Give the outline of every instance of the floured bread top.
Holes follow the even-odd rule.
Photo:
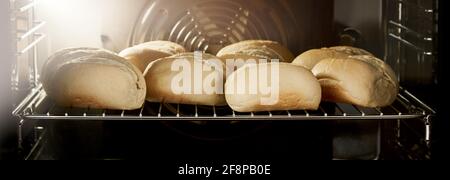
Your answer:
[[[66,64],[75,63],[79,63],[81,59],[86,59],[83,61],[89,60],[90,58],[94,59],[95,58],[99,58],[103,59],[107,63],[114,63],[123,65],[133,70],[137,77],[140,74],[136,67],[130,63],[125,59],[119,56],[115,53],[107,50],[95,48],[88,48],[82,47],[84,48],[74,48],[64,49],[57,52],[50,57],[49,57],[47,62],[43,66],[42,73],[42,77],[44,77],[43,81],[46,81],[46,78],[50,78],[55,71],[61,66]]]
[[[337,50],[336,51],[345,53],[352,56],[357,55],[368,55],[373,56],[373,54],[363,49],[349,46],[334,46],[336,47],[331,47],[327,49]]]
[[[388,65],[383,61],[373,56],[367,55],[362,55],[358,56],[351,56],[348,58],[358,60],[371,64],[374,67],[380,72],[382,73],[384,78],[393,85],[399,88],[399,83],[397,79],[397,77],[395,73],[389,65]]]
[[[289,49],[283,46],[277,42],[265,40],[247,40],[227,46],[221,49],[217,54],[218,58],[225,55],[236,54],[242,54],[255,56],[268,59],[277,59],[281,62],[290,62],[294,59],[294,55],[289,51]]]
[[[182,46],[176,43],[168,41],[150,41],[152,42],[148,42],[137,45],[126,49],[119,53],[119,55],[123,57],[132,56],[141,51],[146,49],[158,51],[166,53],[170,55],[173,55],[186,52],[185,48]]]

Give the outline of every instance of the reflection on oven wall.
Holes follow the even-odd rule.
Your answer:
[[[368,50],[374,54],[379,57],[383,57],[383,40],[382,7],[382,0],[335,0],[335,20],[337,24],[339,32],[342,33],[346,28],[350,28],[355,30],[360,34],[354,45],[360,47],[364,48]]]

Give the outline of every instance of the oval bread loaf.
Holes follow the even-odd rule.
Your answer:
[[[322,96],[324,101],[344,103],[348,103],[365,107],[383,107],[391,105],[395,100],[399,91],[399,85],[394,72],[386,63],[372,56],[366,56],[351,56],[347,58],[337,59],[327,59],[320,62],[316,65],[312,71],[319,80],[322,87]]]
[[[135,66],[131,64],[125,59],[113,53],[106,50],[91,48],[73,48],[60,51],[51,56],[45,64],[43,68],[42,83],[47,94],[51,99],[55,100],[58,105],[68,107],[103,109],[126,110],[139,109],[145,101],[146,87],[143,75]]]
[[[215,56],[208,54],[201,54],[201,59],[194,59],[194,53],[184,53],[160,59],[151,63],[145,73],[145,76],[148,87],[147,88],[147,101],[152,102],[157,102],[183,104],[213,106],[225,106],[226,104],[223,92],[223,88],[225,76],[225,66],[221,60]],[[195,74],[199,72],[201,73],[201,77],[195,79]],[[195,64],[197,62],[201,69],[196,69]],[[195,92],[196,88],[201,89]],[[215,67],[220,67],[220,69],[216,69]],[[209,70],[202,69],[204,68],[209,69]]]
[[[299,110],[317,110],[321,101],[321,88],[319,83],[312,73],[308,70],[302,67],[284,63],[266,63],[264,64],[249,64],[239,69],[228,77],[225,87],[226,100],[230,107],[237,112],[249,112],[272,111]],[[253,73],[262,71],[266,69],[267,82],[260,82],[264,75]],[[268,85],[269,91],[263,89],[261,85]],[[274,79],[278,77],[278,80]],[[256,90],[251,90],[256,88]]]

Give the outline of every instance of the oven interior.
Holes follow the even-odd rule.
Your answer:
[[[259,159],[267,156],[282,159],[431,159],[432,124],[436,114],[432,107],[434,99],[424,89],[432,89],[437,84],[436,69],[437,60],[436,56],[438,0],[300,0],[259,1],[217,0],[138,0],[132,8],[124,8],[127,2],[118,0],[107,2],[108,7],[99,0],[94,2],[65,0],[67,4],[53,0],[10,0],[11,19],[15,40],[13,46],[15,51],[11,82],[15,100],[13,113],[17,123],[17,148],[22,159],[126,159],[179,158],[206,159],[210,158],[239,159]],[[370,109],[344,104],[323,103],[318,111],[296,111],[253,113],[238,113],[228,108],[147,103],[138,111],[119,111],[66,108],[58,107],[46,97],[39,80],[40,67],[51,52],[67,46],[99,46],[116,52],[129,46],[152,40],[169,40],[180,44],[191,50],[198,50],[214,53],[226,45],[247,39],[265,39],[276,40],[287,46],[297,55],[308,49],[342,44],[365,48],[384,60],[394,68],[403,87],[396,102],[390,107]],[[85,14],[76,18],[79,9],[87,10]],[[69,7],[77,1],[70,11],[61,7]],[[100,7],[110,10],[94,10]],[[130,14],[126,18],[118,14]]]

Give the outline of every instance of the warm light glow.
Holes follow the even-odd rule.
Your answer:
[[[38,6],[39,18],[48,22],[47,29],[51,46],[51,52],[62,48],[78,46],[84,46],[99,47],[101,46],[100,39],[100,33],[102,17],[102,8],[101,4],[108,0],[42,0]]]

